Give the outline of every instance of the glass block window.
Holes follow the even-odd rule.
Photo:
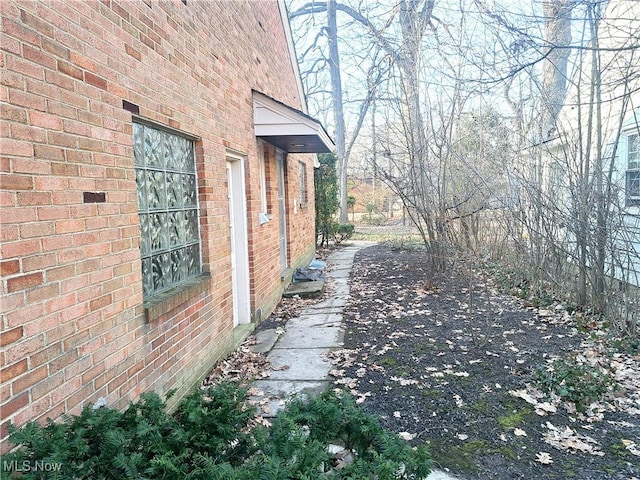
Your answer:
[[[142,261],[143,292],[145,299],[182,284],[201,273],[201,265],[196,173],[193,140],[142,124],[133,123],[133,134],[138,205],[141,236],[140,246]]]
[[[308,203],[307,175],[306,164],[302,162],[298,162],[298,173],[300,196],[300,204],[304,205]]]

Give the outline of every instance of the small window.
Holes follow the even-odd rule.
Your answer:
[[[627,136],[628,142],[628,169],[633,169],[637,170],[640,169],[640,134],[631,134]]]
[[[265,161],[265,151],[264,153],[265,146],[264,142],[258,140],[258,158],[260,181],[260,193],[261,209],[261,213],[268,214],[267,195],[266,170]]]
[[[137,123],[133,123],[133,134],[138,205],[141,237],[140,242],[142,262],[143,294],[145,299],[185,283],[202,273],[196,174],[193,141],[180,135]]]
[[[306,205],[308,202],[307,176],[306,166],[305,162],[298,162],[298,175],[300,195],[300,205]]]
[[[630,206],[640,205],[640,134],[629,134],[627,137],[627,159],[626,182],[626,191],[627,205]]]

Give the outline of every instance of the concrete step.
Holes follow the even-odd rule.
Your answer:
[[[325,280],[321,280],[293,283],[283,292],[283,297],[289,297],[298,296],[302,298],[316,298],[321,297],[324,290]]]

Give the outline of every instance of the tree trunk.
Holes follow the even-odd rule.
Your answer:
[[[596,189],[595,193],[596,211],[595,249],[593,271],[593,288],[592,293],[594,305],[598,311],[605,312],[605,282],[606,244],[608,236],[608,199],[604,190],[605,174],[603,163],[603,156],[602,105],[602,92],[599,48],[598,27],[599,13],[589,7],[589,19],[591,28],[592,44],[592,82],[595,100],[595,130],[596,140],[595,163]],[[599,8],[594,5],[594,9]]]
[[[558,115],[563,105],[567,87],[567,65],[570,52],[569,48],[560,48],[569,46],[571,41],[571,11],[573,0],[544,0],[543,7],[546,20],[545,24],[547,49],[547,54],[543,72],[543,107],[542,140],[543,141],[554,135]]]
[[[347,159],[345,153],[345,129],[342,88],[338,46],[337,29],[337,13],[335,0],[327,0],[327,7],[329,59],[333,108],[335,127],[337,154],[337,161],[336,165],[338,181],[338,192],[340,209],[339,218],[340,223],[348,223],[347,180]]]

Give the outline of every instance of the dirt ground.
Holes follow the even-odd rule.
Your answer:
[[[591,323],[555,304],[539,310],[512,296],[499,293],[488,277],[459,264],[443,275],[435,274],[426,252],[379,245],[361,250],[356,256],[351,279],[351,298],[345,310],[345,349],[332,354],[335,385],[349,389],[366,410],[379,416],[384,425],[413,443],[429,442],[435,465],[467,479],[532,479],[627,480],[640,478],[640,352],[609,348],[598,325]],[[613,380],[603,400],[590,404],[583,414],[556,395],[544,395],[535,381],[537,367],[548,368],[557,358],[569,358],[607,373]]]

